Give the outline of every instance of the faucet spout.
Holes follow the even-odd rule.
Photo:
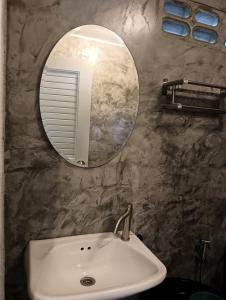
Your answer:
[[[128,241],[130,239],[129,236],[130,228],[131,224],[132,212],[132,206],[133,205],[129,204],[127,210],[119,219],[116,224],[114,231],[114,235],[117,235],[118,230],[121,223],[123,222],[123,228],[121,238],[124,241]]]

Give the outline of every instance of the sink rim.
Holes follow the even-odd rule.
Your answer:
[[[115,239],[124,245],[130,247],[142,255],[151,263],[156,267],[157,271],[148,278],[142,280],[137,283],[127,284],[120,287],[107,288],[101,287],[98,291],[87,290],[84,294],[80,293],[76,294],[60,295],[55,295],[39,292],[32,281],[31,274],[31,263],[29,268],[29,260],[32,261],[31,253],[33,249],[47,245],[46,254],[48,254],[58,246],[62,245],[64,246],[76,242],[83,241],[87,243],[96,242],[100,237],[100,241],[105,239],[110,240],[116,237],[112,232],[100,233],[88,234],[57,238],[38,240],[31,240],[26,250],[26,269],[29,295],[31,299],[40,300],[83,300],[89,298],[95,300],[100,300],[115,299],[119,297],[124,297],[138,293],[153,287],[162,282],[166,276],[166,268],[160,260],[153,254],[151,250],[147,248],[145,244],[139,240],[133,232],[130,232],[130,238],[129,242],[123,241],[118,237]],[[33,263],[35,262],[35,258],[33,258]]]

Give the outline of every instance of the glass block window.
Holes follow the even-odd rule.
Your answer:
[[[211,12],[200,10],[198,10],[195,14],[195,20],[199,23],[210,26],[215,27],[217,26],[219,22],[219,18],[217,14]]]
[[[189,18],[191,14],[190,15],[190,10],[188,6],[183,3],[180,2],[168,1],[164,3],[164,9],[167,14],[170,14],[184,19]]]
[[[188,25],[186,23],[177,21],[172,19],[167,19],[167,18],[163,20],[162,27],[163,31],[165,32],[179,36],[185,37],[189,35],[190,31]]]
[[[192,35],[194,39],[199,41],[204,42],[211,44],[215,44],[217,41],[217,37],[218,39],[217,33],[215,31],[206,29],[201,27],[196,27],[193,31]]]

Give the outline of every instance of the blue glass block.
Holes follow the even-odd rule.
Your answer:
[[[226,48],[226,41],[225,39],[224,45]]]
[[[189,7],[182,3],[174,2],[169,1],[164,4],[164,8],[166,13],[176,16],[186,19],[186,18],[190,17],[190,12]]]
[[[197,27],[193,30],[193,34],[192,34],[194,39],[200,41],[212,44],[215,44],[217,41],[217,37],[218,37],[216,32],[211,30],[210,30],[203,28]]]
[[[195,20],[200,23],[210,26],[214,27],[218,25],[219,21],[219,19],[217,15],[213,13],[205,11],[203,11],[199,10],[195,15]]]
[[[162,27],[163,31],[168,33],[176,35],[185,37],[189,35],[189,29],[188,25],[182,22],[175,21],[170,19],[164,19],[162,25]]]

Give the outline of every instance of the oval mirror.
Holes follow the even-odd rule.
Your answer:
[[[128,49],[120,37],[113,32],[103,27],[95,25],[86,25],[74,29],[64,35],[57,43],[50,53],[43,70],[40,86],[40,112],[45,131],[52,145],[59,154],[70,163],[83,167],[96,167],[102,165],[112,159],[125,144],[134,127],[139,103],[139,88],[137,71],[132,57]]]

